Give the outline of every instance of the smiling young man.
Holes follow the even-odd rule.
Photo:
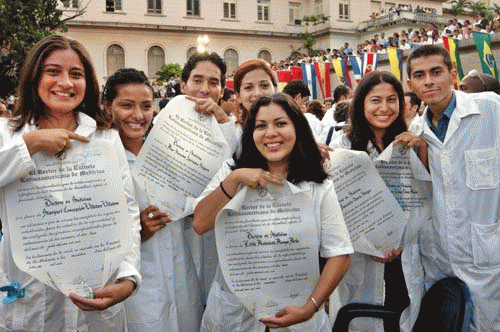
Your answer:
[[[421,258],[424,271],[423,275],[426,291],[435,282],[446,277],[457,277],[466,283],[472,296],[473,308],[472,331],[500,331],[500,258],[499,250],[500,240],[499,220],[500,216],[500,162],[499,158],[500,140],[500,97],[492,92],[469,94],[451,89],[457,74],[445,49],[434,45],[425,45],[415,50],[408,58],[408,86],[428,105],[424,115],[412,125],[417,133],[428,143],[429,163],[433,189],[433,200],[432,221],[421,229],[419,240]]]

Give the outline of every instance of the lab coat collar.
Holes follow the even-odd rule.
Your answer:
[[[448,127],[444,142],[441,142],[432,131],[426,121],[429,110],[428,106],[425,110],[424,115],[412,123],[412,130],[415,134],[425,136],[429,140],[441,145],[441,144],[445,145],[457,130],[463,118],[468,116],[481,114],[473,98],[468,94],[461,91],[454,91],[456,98],[456,107],[451,116]]]

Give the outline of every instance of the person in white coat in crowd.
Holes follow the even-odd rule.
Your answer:
[[[407,61],[408,85],[428,106],[414,129],[428,143],[430,173],[432,177],[433,205],[432,210],[432,222],[421,233],[419,241],[424,272],[422,276],[427,291],[436,281],[446,277],[457,277],[466,283],[470,291],[473,304],[473,316],[471,330],[484,332],[500,331],[500,298],[498,290],[500,286],[500,257],[498,253],[500,234],[499,222],[500,210],[500,162],[499,158],[500,140],[500,98],[496,93],[488,92],[467,94],[460,91],[454,91],[451,87],[456,80],[457,72],[453,67],[448,51],[439,46],[422,46],[411,53]]]
[[[210,292],[206,310],[204,314],[201,331],[219,332],[224,331],[264,331],[268,328],[284,328],[278,331],[332,331],[325,312],[321,307],[340,281],[349,266],[349,254],[353,252],[332,182],[327,179],[321,163],[322,159],[307,122],[298,105],[286,93],[260,97],[252,107],[243,131],[241,156],[232,161],[227,161],[199,198],[195,210],[193,226],[196,231],[201,234],[214,228],[216,215],[243,186],[254,188],[264,188],[269,182],[281,186],[285,179],[297,186],[299,190],[310,191],[313,198],[315,212],[308,221],[310,226],[318,231],[318,249],[328,260],[315,286],[310,298],[301,306],[286,306],[274,317],[256,319],[229,289],[222,275],[219,267]]]
[[[349,123],[343,130],[343,134],[335,136],[330,145],[334,148],[349,149],[366,152],[374,161],[386,147],[393,142],[416,149],[420,159],[425,166],[427,161],[426,143],[418,136],[407,131],[407,127],[404,120],[404,92],[401,84],[395,76],[388,72],[374,71],[364,77],[356,89],[350,106]],[[356,252],[352,257],[351,267],[338,288],[341,306],[351,303],[364,303],[382,305],[395,310],[401,310],[408,306],[409,302],[400,256],[402,248],[395,248],[386,252],[384,258],[374,257]],[[357,318],[351,322],[350,331],[383,331],[383,325],[381,319],[365,318]]]
[[[174,280],[174,269],[183,266],[173,262],[184,254],[173,250],[180,248],[176,242],[179,238],[172,238],[170,229],[165,226],[173,227],[167,214],[149,202],[148,189],[145,193],[134,180],[135,188],[135,196],[139,204],[141,224],[141,263],[140,272],[143,277],[140,289],[132,296],[125,301],[127,330],[131,332],[144,332],[179,331],[179,312],[176,301],[176,293],[188,292],[190,282],[197,282],[197,280],[183,278],[179,280]],[[153,117],[153,89],[144,72],[129,68],[119,70],[109,77],[105,85],[101,100],[101,104],[112,119],[113,125],[119,132],[120,137],[125,148],[129,165],[132,170],[136,159],[143,145],[145,136],[151,124]],[[200,311],[201,304],[193,299],[192,312]],[[183,270],[176,274],[181,275]],[[187,293],[182,295],[187,298]]]
[[[110,129],[109,119],[99,107],[99,84],[88,53],[80,42],[55,34],[45,38],[35,44],[28,54],[21,70],[19,89],[19,102],[13,119],[0,119],[0,214],[4,229],[4,236],[0,245],[0,285],[18,283],[25,291],[25,296],[17,299],[12,303],[0,302],[0,331],[124,331],[124,318],[122,301],[132,294],[141,279],[139,272],[140,228],[138,207],[134,197],[134,188],[124,149],[117,132]],[[41,154],[53,156],[71,149],[73,141],[88,142],[92,140],[105,140],[111,142],[118,155],[120,169],[116,170],[123,180],[123,188],[116,188],[125,194],[128,210],[127,219],[133,235],[131,248],[108,283],[104,287],[93,290],[95,298],[87,298],[71,293],[67,296],[60,292],[47,286],[19,269],[13,259],[9,226],[16,221],[8,219],[5,198],[6,186],[15,184],[35,169],[35,159]]]
[[[183,248],[178,251],[184,253],[179,261],[183,268],[174,268],[174,271],[185,271],[174,275],[174,280],[187,279],[189,286],[181,293],[176,293],[176,301],[179,309],[186,308],[186,312],[179,312],[179,331],[198,331],[202,313],[205,306],[208,293],[214,277],[218,260],[213,231],[200,236],[192,230],[192,217],[191,215],[173,223],[175,232],[171,237],[185,240],[176,242]],[[227,115],[219,105],[225,83],[226,66],[223,60],[217,53],[194,53],[184,66],[182,74],[180,89],[187,98],[195,103],[195,111],[215,118],[227,144],[228,155],[232,155],[237,149],[239,140],[236,121],[235,117]],[[197,280],[197,285],[190,280]],[[197,306],[200,310],[194,310]]]

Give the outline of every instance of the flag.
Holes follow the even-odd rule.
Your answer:
[[[458,40],[450,37],[442,37],[444,46],[448,51],[450,54],[451,60],[454,66],[458,73],[457,78],[457,80],[454,85],[455,89],[458,89],[458,87],[460,83],[464,76],[460,58]]]
[[[234,83],[233,79],[226,79],[226,88],[234,90]]]
[[[472,33],[473,37],[480,59],[483,73],[491,75],[498,79],[498,71],[496,63],[492,52],[491,41],[489,34],[482,33],[473,31]]]
[[[278,72],[277,70],[278,86],[278,91],[281,92],[286,84],[292,80],[292,72],[287,70],[279,70]]]
[[[378,65],[378,54],[376,53],[367,52],[363,53],[363,71],[362,69],[363,76],[372,71],[376,70]]]
[[[359,83],[360,82],[363,75],[362,74],[362,60],[357,56],[352,55],[350,56],[349,57],[349,61],[351,62],[351,66],[354,74],[354,77],[357,83]]]
[[[348,61],[347,57],[344,57],[342,60],[342,68],[344,80],[347,87],[352,88],[352,83],[349,72],[348,67]]]
[[[318,94],[316,80],[316,74],[315,69],[313,64],[309,64],[303,63],[301,64],[302,68],[302,79],[309,89],[310,90],[312,99],[316,99],[318,98]]]
[[[335,72],[340,83],[350,88],[352,87],[352,84],[348,70],[347,58],[337,58],[332,60],[332,63],[334,67],[335,71]]]
[[[387,47],[387,52],[390,64],[391,71],[393,75],[397,77],[401,82],[402,80],[403,67],[402,69],[403,62],[403,50],[393,47]]]
[[[316,72],[319,85],[323,98],[326,98],[331,97],[330,71],[330,63],[321,61],[322,62],[316,62],[314,63],[314,67]]]
[[[292,66],[291,69],[292,76],[292,80],[301,80],[303,79],[302,74],[302,68],[299,66]]]

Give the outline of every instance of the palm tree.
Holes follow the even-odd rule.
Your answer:
[[[469,1],[467,7],[467,8],[471,10],[471,14],[475,17],[479,15],[479,13],[484,12],[486,15],[489,11],[489,9],[483,0],[476,0],[474,1]]]
[[[468,0],[455,0],[450,10],[449,9],[449,13],[456,16],[464,13],[466,8],[468,8],[469,2]]]

